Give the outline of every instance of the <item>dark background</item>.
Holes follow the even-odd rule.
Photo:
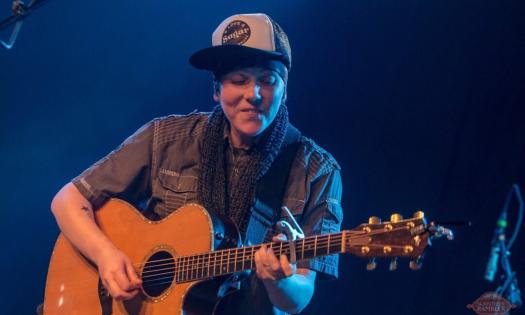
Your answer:
[[[486,291],[497,287],[482,280],[496,219],[512,183],[525,184],[525,109],[525,6],[522,1],[391,1],[385,0],[363,1],[75,1],[52,0],[27,20],[12,51],[0,49],[0,197],[2,202],[0,235],[2,280],[0,304],[1,314],[31,314],[43,297],[48,261],[58,230],[49,208],[50,200],[62,185],[112,149],[152,117],[212,108],[211,75],[190,68],[186,59],[194,51],[210,44],[211,33],[224,18],[235,13],[266,12],[282,25],[292,42],[293,65],[288,88],[291,121],[335,156],[343,167],[345,228],[355,227],[373,214],[386,218],[395,211],[408,216],[417,209],[423,209],[430,220],[471,220],[472,228],[457,228],[455,242],[439,241],[428,251],[423,269],[414,273],[402,262],[397,272],[387,272],[387,262],[380,264],[375,272],[365,272],[365,261],[346,255],[341,259],[339,280],[318,283],[314,299],[304,314],[475,314],[465,307]],[[512,262],[521,285],[525,289],[525,233],[521,233],[513,248]],[[0,8],[0,17],[8,17],[10,2],[4,1]],[[516,215],[517,203],[511,203],[511,221]],[[8,31],[0,33],[6,40]]]

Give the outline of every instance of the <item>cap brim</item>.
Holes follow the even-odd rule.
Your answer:
[[[238,45],[222,45],[220,46],[215,46],[202,49],[194,53],[189,59],[190,64],[196,68],[212,71],[218,71],[218,70],[237,65],[254,65],[269,60],[277,60],[282,62],[288,68],[284,55],[278,52],[271,52],[255,48]]]

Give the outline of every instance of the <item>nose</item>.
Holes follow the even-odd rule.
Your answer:
[[[261,102],[262,98],[260,93],[261,85],[253,81],[251,83],[246,86],[245,94],[245,98],[253,105],[259,105]]]

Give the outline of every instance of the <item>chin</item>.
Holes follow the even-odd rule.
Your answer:
[[[252,137],[258,136],[260,134],[264,131],[263,125],[260,123],[249,123],[244,125],[240,128],[239,129],[245,136]]]

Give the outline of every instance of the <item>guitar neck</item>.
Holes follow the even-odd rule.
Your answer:
[[[292,248],[295,247],[295,256],[298,261],[333,254],[338,254],[344,252],[346,231],[331,234],[315,235],[294,241],[292,247],[288,241],[267,243],[258,245],[227,249],[210,252],[189,256],[183,256],[175,258],[175,281],[179,283],[204,279],[233,273],[255,268],[254,254],[264,245],[272,248],[276,256],[285,255],[290,259]]]

